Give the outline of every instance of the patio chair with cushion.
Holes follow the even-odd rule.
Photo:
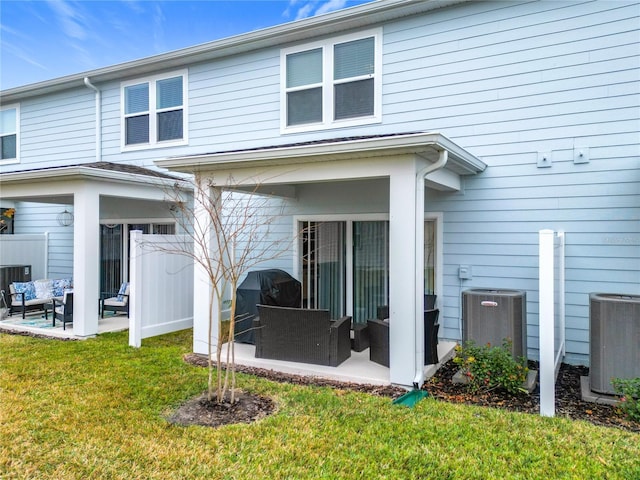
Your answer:
[[[351,356],[350,326],[352,318],[347,316],[334,321],[330,317],[329,311],[298,308],[258,305],[258,316],[254,321],[256,350],[255,354],[256,358],[266,358],[271,359],[331,366],[337,366]]]
[[[56,320],[62,321],[63,326],[63,330],[66,330],[66,323],[73,323],[73,291],[66,291],[63,296],[62,301],[55,298],[52,299],[53,307],[53,326],[55,327]]]
[[[105,311],[118,312],[125,312],[129,317],[129,305],[130,287],[129,282],[123,282],[117,294],[110,292],[102,292],[99,304],[99,309],[101,318],[104,318]]]

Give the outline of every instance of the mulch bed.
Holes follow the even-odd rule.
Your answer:
[[[587,421],[599,426],[615,427],[635,432],[640,432],[640,423],[628,420],[612,406],[586,402],[581,399],[580,377],[588,375],[588,368],[563,364],[562,363],[556,384],[556,416]],[[473,394],[467,391],[464,385],[455,384],[450,380],[459,368],[450,360],[440,368],[434,377],[426,382],[423,387],[433,397],[442,401],[495,408],[539,415],[539,390],[537,389],[530,395],[525,394],[513,395],[497,390],[486,393]],[[262,377],[272,381],[313,386],[323,386],[367,393],[392,398],[396,398],[407,392],[405,389],[391,385],[383,386],[341,382],[327,379],[286,374],[265,369],[237,365],[235,371]],[[207,358],[196,354],[187,354],[184,358],[187,363],[202,366],[207,366]],[[535,362],[530,362],[530,368],[537,369]]]
[[[613,406],[583,401],[581,397],[580,377],[588,375],[589,371],[587,367],[561,364],[555,387],[555,416],[578,420],[583,420],[597,425],[620,428],[640,433],[640,424],[627,419]],[[424,384],[424,388],[435,398],[448,402],[499,408],[512,411],[535,414],[540,414],[540,395],[538,386],[531,394],[511,395],[503,391],[496,390],[491,392],[474,394],[467,392],[464,385],[455,384],[450,380],[460,367],[449,361],[439,369],[435,376]],[[538,369],[536,362],[529,362],[530,369]]]

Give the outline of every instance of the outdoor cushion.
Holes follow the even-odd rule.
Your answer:
[[[33,282],[14,282],[13,284],[18,300],[22,300],[23,295],[25,301],[35,300],[36,298],[35,286]]]
[[[128,281],[121,284],[121,285],[116,298],[118,303],[119,302],[124,302],[125,300],[125,295],[128,295],[129,285]]]
[[[66,290],[72,287],[72,278],[63,278],[61,279],[57,279],[53,280],[53,297],[63,297],[65,290]]]
[[[38,280],[34,281],[35,293],[37,299],[50,299],[54,297],[53,292],[53,281],[45,279],[46,280]]]
[[[123,299],[122,301],[118,301],[116,296],[108,299],[103,300],[103,304],[107,306],[118,306],[122,307],[126,306],[127,302]]]

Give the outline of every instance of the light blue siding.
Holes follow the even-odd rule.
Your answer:
[[[188,146],[121,152],[120,81],[97,84],[102,92],[102,160],[153,167],[153,161],[170,157],[351,136],[437,130],[487,163],[484,173],[463,179],[463,189],[456,194],[427,190],[424,210],[443,213],[444,291],[438,293],[443,302],[442,337],[460,339],[460,294],[466,288],[489,287],[527,290],[530,355],[537,357],[538,293],[538,230],[549,228],[566,232],[567,300],[567,359],[581,364],[588,361],[588,292],[640,293],[640,6],[637,2],[585,1],[497,2],[468,2],[387,23],[383,26],[382,123],[366,126],[284,135],[280,134],[280,47],[273,47],[188,66]],[[77,89],[21,102],[21,164],[3,167],[3,171],[94,161],[95,151],[95,97],[92,91],[79,84]],[[388,182],[384,180],[298,186],[298,198],[289,204],[298,214],[388,213]],[[294,257],[289,253],[264,265],[291,271]],[[292,232],[292,217],[286,216],[274,226],[276,232]],[[458,277],[459,264],[472,265],[473,278],[461,281]],[[589,163],[573,163],[577,149],[588,147]],[[537,161],[541,153],[550,155],[551,167],[538,169]],[[25,234],[39,228],[25,217],[20,225]],[[65,270],[63,248],[52,257],[60,255],[60,271]]]
[[[48,267],[47,277],[52,279],[72,276],[73,272],[73,227],[64,227],[59,225],[57,221],[58,214],[66,209],[72,211],[70,207],[65,205],[47,204],[24,202],[17,202],[14,228],[16,234],[41,234],[45,232],[49,232]]]
[[[95,104],[93,93],[85,88],[80,89],[25,101],[20,103],[20,164],[4,167],[2,171],[20,170],[86,163],[95,161]]]

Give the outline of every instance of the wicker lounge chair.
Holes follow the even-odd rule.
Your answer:
[[[373,319],[367,321],[370,347],[370,360],[379,364],[389,367],[389,321],[381,319],[388,317],[388,307],[378,307],[378,316],[383,318]],[[424,338],[425,354],[424,365],[436,364],[439,361],[437,351],[439,326],[438,321],[439,313],[438,309],[424,310]]]
[[[389,367],[389,323],[387,320],[375,319],[371,319],[367,321],[369,337],[370,351],[370,360],[376,363]]]
[[[316,310],[297,308],[258,305],[258,316],[254,321],[256,350],[255,357],[332,366],[337,366],[351,356],[350,328],[351,317],[343,317],[338,320],[332,321],[328,310]]]

